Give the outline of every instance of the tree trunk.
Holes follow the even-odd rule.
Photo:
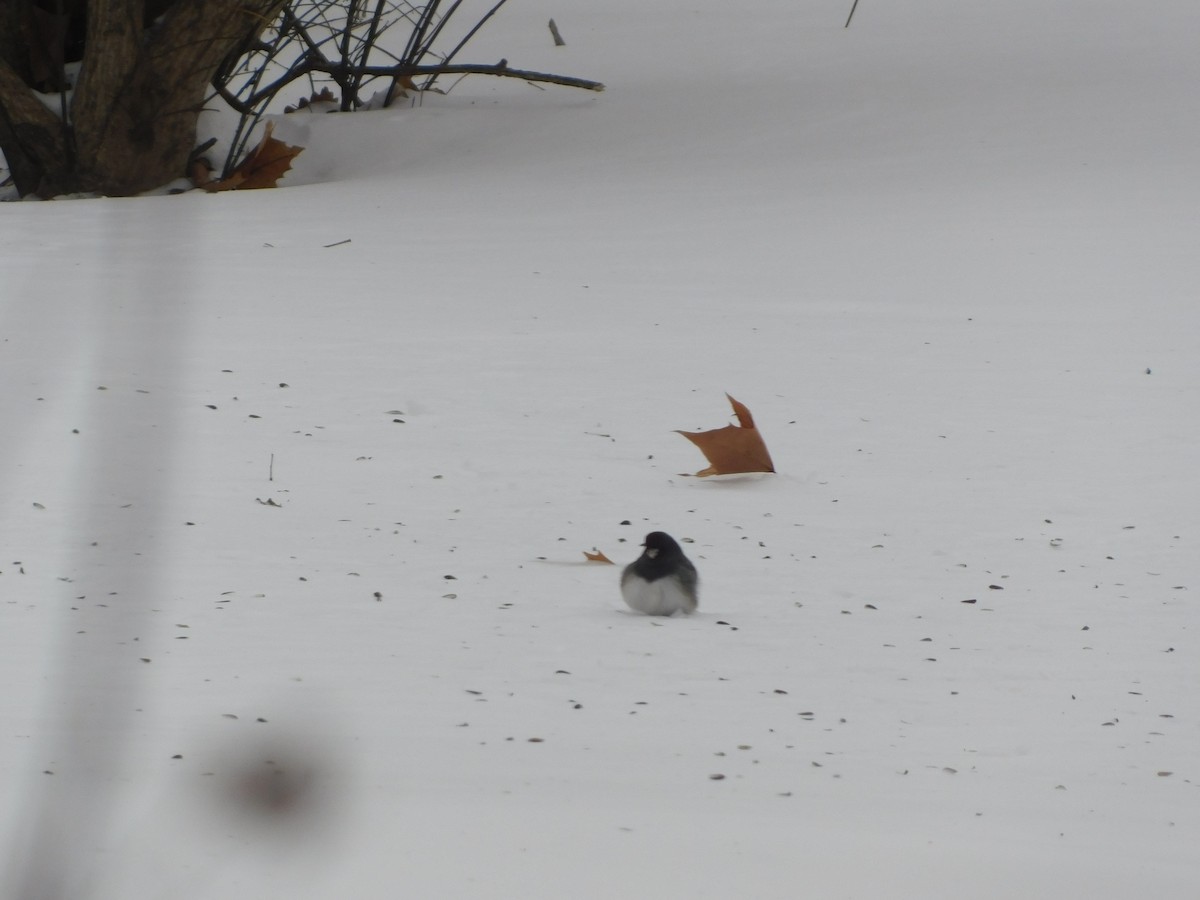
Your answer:
[[[87,4],[87,27],[82,63],[66,123],[39,101],[19,74],[25,61],[0,57],[0,144],[20,193],[50,196],[60,193],[84,191],[121,196],[147,191],[185,175],[188,159],[196,143],[196,122],[213,74],[221,61],[272,22],[284,0],[148,0],[91,0]],[[0,30],[12,27],[13,13],[0,14]],[[165,9],[156,21],[146,23],[146,17]],[[16,0],[14,6],[30,6],[30,0]],[[0,37],[0,54],[8,44]]]

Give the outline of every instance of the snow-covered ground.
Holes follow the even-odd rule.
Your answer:
[[[1164,898],[1200,897],[1200,479],[1200,177],[1200,7],[1191,0],[861,3],[848,30],[849,3],[513,0],[464,56],[602,80],[604,95],[474,78],[416,108],[350,116],[288,116],[276,134],[307,147],[281,191],[7,205],[0,210],[0,477],[0,793],[11,896],[135,897]],[[703,579],[700,614],[656,621],[623,608],[615,568],[583,560],[594,547],[624,565],[656,528],[682,538]],[[726,390],[753,410],[780,474],[718,481],[689,478],[705,461],[675,430],[726,424]],[[545,21],[553,15],[568,45],[554,48]]]

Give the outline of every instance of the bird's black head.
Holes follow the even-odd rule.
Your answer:
[[[680,546],[671,536],[663,532],[651,532],[646,536],[642,545],[645,549],[645,555],[651,558],[668,558],[682,553]]]

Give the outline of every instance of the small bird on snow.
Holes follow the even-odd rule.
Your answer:
[[[624,569],[621,578],[621,589],[624,600],[632,609],[650,615],[670,616],[679,610],[689,614],[697,609],[698,574],[694,566],[674,539],[664,532],[653,532],[647,535],[642,545],[645,549],[642,555]]]

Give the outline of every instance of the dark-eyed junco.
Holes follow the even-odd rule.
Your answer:
[[[696,569],[673,538],[662,532],[652,532],[646,536],[643,546],[645,550],[639,558],[625,568],[621,577],[621,589],[624,600],[632,609],[650,615],[668,616],[680,611],[690,614],[696,610],[698,603],[697,597],[698,577]]]

